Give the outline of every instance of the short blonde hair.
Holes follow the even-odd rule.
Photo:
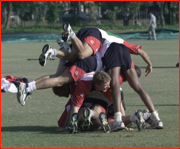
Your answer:
[[[93,82],[96,84],[97,83],[98,85],[102,85],[100,84],[105,83],[111,81],[111,78],[106,72],[102,71],[98,71],[94,74],[93,78]]]

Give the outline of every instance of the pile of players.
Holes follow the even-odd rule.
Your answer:
[[[102,129],[107,133],[120,130],[126,129],[127,126],[133,123],[137,125],[139,131],[145,128],[145,124],[146,122],[150,124],[150,128],[163,129],[163,124],[158,115],[150,96],[142,86],[139,80],[138,75],[140,76],[140,69],[132,63],[130,54],[140,55],[147,64],[146,71],[148,76],[152,71],[152,65],[148,55],[142,50],[140,45],[133,45],[120,38],[110,35],[106,31],[93,27],[86,27],[81,29],[75,34],[69,23],[64,23],[63,26],[62,40],[57,39],[57,43],[62,47],[58,50],[53,48],[48,44],[43,47],[42,52],[39,58],[39,62],[41,66],[45,66],[47,61],[52,57],[56,57],[60,58],[59,65],[55,74],[43,76],[35,80],[28,83],[19,83],[17,97],[18,101],[21,105],[25,105],[26,99],[30,92],[41,89],[52,88],[55,95],[68,97],[70,93],[71,97],[65,107],[65,109],[58,122],[59,128],[56,130],[61,131],[67,130],[71,133],[75,133],[79,131],[95,130]],[[134,114],[126,116],[125,113],[125,108],[121,86],[121,84],[126,80],[136,93],[138,93],[148,110],[137,110]],[[68,44],[68,40],[71,40],[71,45]]]

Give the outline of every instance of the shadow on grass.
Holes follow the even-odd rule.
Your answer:
[[[179,104],[153,104],[156,106],[179,106]],[[126,106],[146,106],[144,105],[134,105],[136,104],[131,105],[127,104]]]
[[[60,134],[58,133],[65,134],[69,134],[67,131],[61,132],[56,131],[57,127],[53,127],[37,126],[10,126],[8,127],[1,127],[1,132],[18,132],[22,131],[27,132],[25,131],[30,132],[38,132],[43,133],[56,134]]]
[[[180,67],[172,66],[153,66],[153,68],[178,68]],[[138,67],[141,68],[146,69],[146,67]]]

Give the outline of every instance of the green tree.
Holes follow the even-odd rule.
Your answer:
[[[48,25],[49,23],[52,28],[52,25],[56,22],[58,17],[57,6],[58,2],[57,1],[53,2],[54,1],[49,1],[47,2],[48,10],[46,15],[46,19],[48,23]]]
[[[11,22],[11,15],[13,11],[17,13],[17,15],[21,15],[21,17],[23,17],[25,13],[25,12],[29,11],[30,14],[34,13],[35,11],[36,6],[38,2],[30,1],[24,1],[26,2],[22,1],[4,1],[0,4],[2,4],[4,11],[7,10],[7,16],[4,16],[8,18],[4,20],[8,20],[6,21],[6,25],[5,28],[8,29],[9,29]]]
[[[159,9],[160,17],[161,27],[165,27],[165,23],[164,14],[164,1],[157,1],[158,5],[159,5]]]

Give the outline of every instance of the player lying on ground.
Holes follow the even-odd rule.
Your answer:
[[[78,83],[76,88],[80,87],[79,88],[78,91],[80,91],[79,94],[80,94],[78,99],[81,98],[85,99],[81,108],[87,106],[90,108],[92,108],[92,111],[88,110],[89,112],[85,111],[83,112],[85,117],[83,119],[82,123],[80,123],[80,127],[83,132],[87,128],[89,127],[90,121],[91,118],[96,119],[103,110],[104,113],[107,109],[107,106],[109,102],[111,103],[102,93],[95,91],[97,92],[91,92],[90,94],[86,95],[88,93],[83,92],[84,87],[85,83],[87,87],[87,88],[91,87],[87,85],[89,82],[89,84],[91,83],[86,80],[89,80],[90,82],[90,76],[92,79],[92,74],[88,74],[84,77],[84,81],[83,82],[79,81],[80,82],[82,82],[79,85]],[[73,103],[75,105],[77,105],[77,100],[75,103],[75,99],[73,100],[70,99],[68,103],[66,105],[66,109],[62,115],[59,121],[58,122],[60,128],[57,130],[64,130],[67,125],[69,124],[65,123],[65,118],[67,121],[67,113],[71,113],[71,112],[73,108],[72,108],[69,110],[69,106],[73,107]],[[70,132],[73,133],[77,131],[77,113],[73,113],[72,116],[72,118],[69,127]],[[98,76],[101,79],[100,82],[105,81],[105,82],[110,82],[107,80],[110,80],[109,76],[105,73],[100,71],[101,72],[96,72],[97,76],[97,79],[94,80],[98,80]],[[95,88],[103,92],[105,92],[109,87],[110,86],[105,83],[104,82],[99,85],[96,82]],[[128,122],[128,117],[130,117],[130,116],[126,116],[122,118],[125,120],[125,124],[129,123],[130,121]],[[108,129],[110,127],[106,126],[103,126],[104,130],[106,128]],[[99,104],[101,105],[100,109],[97,105]],[[73,95],[73,99],[75,97],[74,93]],[[95,113],[96,114],[93,114],[93,109]],[[131,119],[131,120],[134,118],[133,115]],[[94,123],[93,122],[93,126],[96,126]],[[60,91],[59,93],[61,94],[62,92]],[[83,95],[85,96],[81,97],[83,93]],[[79,113],[82,113],[82,110],[80,110],[81,112]],[[134,120],[133,120],[134,123],[136,121]],[[100,122],[99,124],[96,125],[99,126]],[[103,100],[104,98],[104,101],[100,101]],[[84,82],[84,85],[82,84]],[[99,101],[99,102],[96,101],[100,100]],[[67,110],[68,108],[68,111],[65,111]],[[103,131],[107,132],[106,131],[106,130]],[[76,94],[76,89],[75,91]],[[77,94],[76,95],[78,98]]]
[[[117,96],[116,98],[118,98],[119,95],[115,93],[117,93],[118,92],[113,89],[114,95]],[[119,111],[118,107],[116,107],[115,111],[119,112]],[[47,83],[47,79],[45,82],[46,86],[47,84],[50,85]],[[121,119],[120,121],[121,117],[120,119],[118,117],[119,120],[118,120],[120,123]],[[122,101],[120,100],[114,99],[117,101]],[[116,85],[112,83],[113,86]],[[111,74],[116,74],[114,73],[113,73]],[[119,115],[121,113],[117,114]],[[118,105],[117,103],[116,105]],[[117,116],[119,117],[121,116]],[[117,79],[117,76],[116,77]],[[114,88],[115,88],[115,87],[114,86]],[[122,123],[122,125],[123,125],[123,124]]]

